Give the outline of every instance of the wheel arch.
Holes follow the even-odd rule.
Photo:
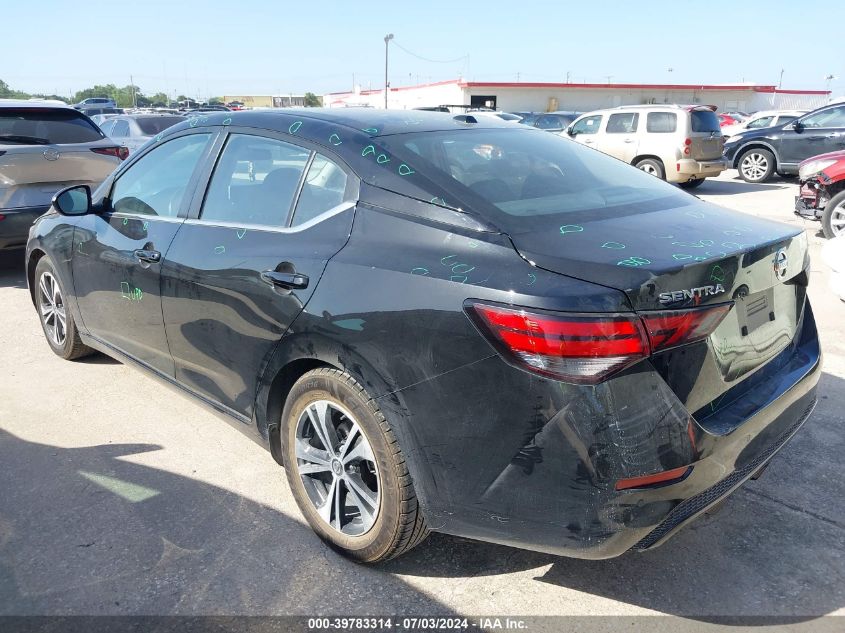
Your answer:
[[[656,155],[652,154],[640,154],[633,158],[630,164],[635,166],[640,161],[649,159],[658,161],[662,165],[664,170],[664,175],[666,172],[666,165],[662,158]]]
[[[39,261],[47,254],[39,248],[34,248],[28,255],[26,266],[26,274],[30,296],[30,297],[34,307],[36,304],[35,289],[35,271]]]

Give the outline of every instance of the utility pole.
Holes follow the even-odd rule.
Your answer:
[[[388,92],[389,88],[388,75],[388,59],[389,41],[394,39],[394,35],[391,33],[384,37],[385,47],[385,78],[384,101],[385,109],[389,108],[388,107]]]
[[[130,75],[130,83],[132,94],[132,103],[134,109],[136,106],[136,96],[135,91],[134,80],[132,75]]]
[[[782,86],[782,81],[784,73],[784,69],[782,68],[780,72],[780,75],[778,85],[779,90]]]

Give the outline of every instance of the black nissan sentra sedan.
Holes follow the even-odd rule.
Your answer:
[[[418,544],[430,530],[576,557],[605,558],[656,546],[763,469],[812,412],[821,363],[816,327],[807,295],[809,267],[806,236],[797,229],[715,207],[613,158],[539,130],[466,114],[310,109],[210,114],[176,125],[148,142],[93,193],[83,186],[65,189],[31,229],[26,256],[29,287],[49,345],[61,358],[74,359],[97,350],[142,368],[191,396],[258,440],[284,468],[300,509],[320,538],[354,559],[371,562],[397,556]]]

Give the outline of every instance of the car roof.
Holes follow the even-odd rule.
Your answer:
[[[474,118],[472,113],[464,115],[416,110],[385,110],[369,108],[284,108],[278,109],[204,113],[201,117],[189,116],[189,120],[198,118],[201,125],[221,125],[228,118],[226,125],[240,125],[288,132],[296,122],[309,119],[333,126],[339,126],[375,137],[412,132],[422,132],[443,131],[472,128],[501,128],[510,129],[513,125],[495,116],[479,116],[475,123],[467,122],[467,117]]]
[[[70,105],[58,100],[44,99],[0,99],[0,108],[36,108],[40,109],[49,108],[74,109]]]

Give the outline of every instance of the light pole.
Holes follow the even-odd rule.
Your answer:
[[[394,35],[392,33],[384,36],[385,48],[385,92],[384,97],[385,109],[389,108],[388,107],[388,86],[389,88],[388,79],[388,47],[389,41],[393,39]]]

